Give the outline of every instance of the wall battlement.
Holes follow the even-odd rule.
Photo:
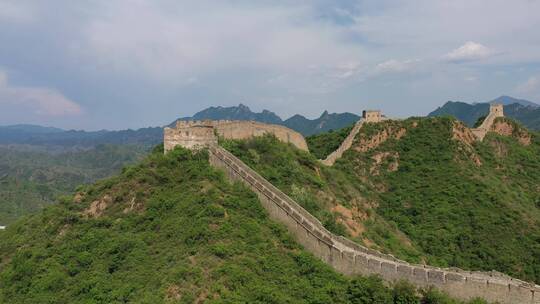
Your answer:
[[[210,163],[215,167],[223,169],[229,178],[243,183],[256,193],[271,218],[284,224],[299,243],[307,250],[338,271],[346,275],[366,275],[375,274],[390,282],[401,280],[406,280],[420,287],[432,286],[444,291],[453,297],[464,300],[480,297],[492,302],[498,302],[502,304],[540,304],[540,286],[522,281],[497,272],[480,272],[466,271],[454,268],[440,268],[423,265],[410,264],[394,257],[362,246],[343,237],[337,236],[325,229],[318,219],[313,216],[293,200],[229,152],[217,145],[210,148]]]
[[[228,139],[246,139],[267,134],[272,134],[281,141],[292,144],[301,150],[308,151],[308,146],[303,136],[299,133],[283,126],[250,121],[224,120],[198,120],[194,121],[177,121],[175,128],[164,128],[164,148],[165,152],[170,150],[179,145],[190,149],[194,149],[216,145],[218,136]]]

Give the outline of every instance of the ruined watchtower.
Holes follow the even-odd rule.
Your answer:
[[[246,139],[267,134],[272,134],[278,139],[286,143],[290,143],[301,150],[308,151],[308,146],[303,136],[299,133],[283,126],[268,124],[252,121],[211,120],[206,120],[202,121],[177,121],[175,128],[164,128],[164,148],[165,152],[171,150],[177,145],[190,149],[198,149],[207,147],[218,144],[218,136],[225,139]]]
[[[364,110],[362,113],[362,118],[363,118],[365,122],[379,122],[383,120],[383,116],[380,110]]]
[[[496,118],[499,117],[504,117],[503,106],[502,104],[490,104],[489,112],[487,116],[485,118],[481,125],[476,128],[471,129],[472,132],[480,142],[483,140],[487,133],[491,128],[494,123]]]
[[[504,115],[503,108],[504,110],[503,104],[490,104],[489,115],[493,115],[495,117],[504,117]]]
[[[164,128],[164,148],[165,152],[173,149],[174,147],[179,145],[189,149],[199,149],[213,145],[217,145],[218,141],[214,131],[214,127],[211,121],[177,121],[175,128]]]

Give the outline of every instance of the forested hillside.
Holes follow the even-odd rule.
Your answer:
[[[365,124],[352,147],[333,167],[323,167],[312,155],[295,150],[270,138],[256,138],[246,142],[235,141],[225,142],[224,146],[254,168],[266,178],[294,198],[323,222],[332,231],[343,234],[366,245],[398,256],[409,261],[448,267],[454,266],[473,270],[496,270],[531,281],[540,282],[540,249],[537,245],[540,238],[540,145],[537,135],[529,132],[510,120],[498,120],[496,133],[492,132],[480,144],[459,121],[448,118],[413,118],[403,121],[388,121],[377,124]],[[308,141],[313,151],[322,151],[321,142]],[[330,136],[341,137],[340,132],[335,132]],[[332,145],[333,139],[324,139]]]
[[[19,221],[0,233],[0,303],[372,303],[420,303],[421,299],[412,287],[403,282],[387,288],[376,278],[346,278],[336,273],[299,247],[282,226],[269,220],[256,195],[240,184],[228,182],[223,173],[210,167],[206,151],[195,153],[179,148],[164,157],[162,147],[158,148],[140,164],[125,168],[120,175],[81,188],[79,193],[37,214]],[[458,303],[433,290],[422,291],[422,303]],[[471,303],[484,303],[478,300]]]
[[[138,146],[100,145],[94,148],[80,151],[64,152],[58,154],[42,152],[36,147],[28,147],[25,151],[19,147],[15,149],[0,146],[0,225],[8,225],[21,216],[38,211],[45,206],[54,203],[58,195],[72,194],[78,185],[90,183],[119,172],[121,168],[127,164],[140,160],[145,153],[145,149]]]
[[[462,121],[472,127],[479,118],[486,115],[489,111],[489,103],[470,104],[457,101],[449,101],[429,114],[427,115],[431,117],[450,115]],[[522,101],[523,104],[520,103],[504,104],[504,112],[505,116],[518,121],[531,130],[540,130],[540,108],[536,105]],[[499,99],[500,101],[504,101],[504,99]]]

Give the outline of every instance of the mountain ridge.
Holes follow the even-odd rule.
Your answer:
[[[504,112],[505,116],[514,119],[518,121],[531,130],[540,130],[540,107],[534,103],[526,100],[521,100],[506,96],[502,96],[492,101],[493,102],[502,102],[504,107]],[[440,106],[426,116],[431,117],[449,115],[453,116],[462,121],[470,127],[474,126],[477,120],[489,112],[489,103],[474,103],[472,104],[460,101],[447,101],[444,105]]]

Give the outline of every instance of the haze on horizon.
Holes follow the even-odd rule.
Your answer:
[[[254,111],[268,109],[285,118],[297,113],[316,118],[322,111],[359,113],[365,108],[379,108],[391,116],[424,115],[449,99],[482,103],[501,95],[507,95],[540,102],[540,0],[453,1],[330,1],[250,1],[242,0],[226,1],[118,0],[74,1],[0,0],[0,125],[28,123],[75,129],[120,129],[162,125],[210,106],[246,104]]]

